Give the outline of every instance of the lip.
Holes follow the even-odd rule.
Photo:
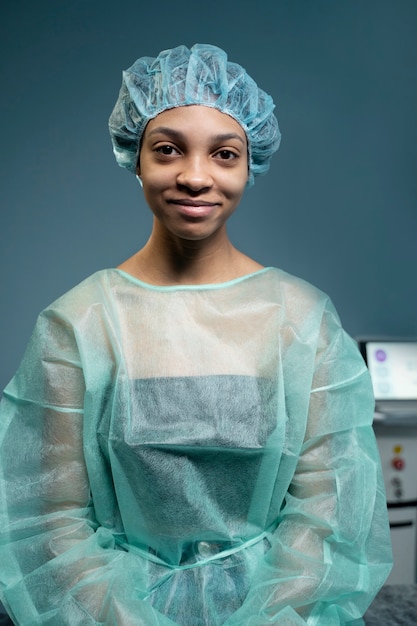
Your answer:
[[[181,198],[179,199],[173,199],[168,202],[174,205],[179,208],[178,209],[181,214],[185,216],[192,217],[208,217],[218,204],[219,203],[187,198]]]

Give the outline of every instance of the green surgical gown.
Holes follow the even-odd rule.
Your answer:
[[[353,340],[347,336],[328,297],[303,281],[274,268],[268,268],[223,284],[160,287],[148,285],[117,269],[104,270],[88,278],[41,313],[20,368],[4,392],[0,416],[0,597],[17,625],[194,626],[334,626],[359,620],[390,571],[391,556],[386,504],[372,423],[374,406],[369,375]]]

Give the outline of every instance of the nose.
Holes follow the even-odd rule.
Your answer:
[[[185,187],[194,192],[199,192],[212,186],[213,182],[209,165],[205,159],[199,156],[193,156],[195,157],[190,157],[183,160],[181,169],[177,176],[177,182],[181,187]]]

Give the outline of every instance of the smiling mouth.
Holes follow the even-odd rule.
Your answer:
[[[211,202],[209,202],[201,200],[193,199],[176,199],[168,201],[172,204],[181,205],[181,206],[200,207],[210,207],[215,206],[219,203]]]
[[[219,204],[215,202],[209,202],[201,200],[193,199],[175,199],[168,202],[174,205],[178,208],[179,213],[186,217],[199,218],[206,217],[210,215],[214,209]]]

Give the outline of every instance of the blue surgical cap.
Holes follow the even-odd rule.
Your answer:
[[[123,80],[118,99],[109,120],[109,127],[115,156],[119,165],[135,172],[142,136],[148,122],[167,109],[190,105],[202,105],[214,108],[229,115],[237,121],[245,131],[248,140],[249,162],[248,187],[253,183],[254,176],[266,173],[273,153],[278,149],[281,137],[277,120],[273,112],[275,106],[271,97],[258,87],[254,81],[240,65],[228,61],[226,53],[218,47],[207,44],[196,44],[189,50],[185,45],[162,51],[156,58],[148,57],[139,58],[130,68],[123,72]]]

